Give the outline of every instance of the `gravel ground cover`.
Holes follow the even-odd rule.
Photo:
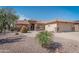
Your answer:
[[[32,32],[28,33],[25,34],[21,33],[19,35],[15,35],[15,33],[8,33],[4,35],[2,34],[0,34],[0,44],[1,42],[0,47],[0,52],[3,53],[7,53],[5,52],[10,53],[48,53],[49,51],[41,47],[39,43],[35,38],[35,37],[38,32]],[[61,51],[61,53],[78,53],[79,51],[79,43],[78,38],[79,40],[78,32],[74,33],[76,34],[68,33],[69,34],[65,33],[67,34],[64,33],[62,36],[62,34],[63,33],[57,33],[59,34],[55,33],[53,34],[57,34],[55,36],[53,39],[56,43],[57,42],[61,43],[63,47]],[[67,38],[71,36],[74,36],[74,38]],[[13,40],[15,39],[17,39],[15,38],[21,38],[17,40]],[[7,38],[10,40],[5,40]],[[67,36],[63,36],[64,35],[65,35]],[[4,43],[1,43],[2,42]]]

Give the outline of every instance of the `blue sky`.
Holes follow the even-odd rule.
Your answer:
[[[25,18],[27,19],[31,18],[37,20],[52,20],[58,18],[66,20],[79,20],[79,7],[77,6],[6,6],[6,8],[14,8],[16,11],[18,15],[19,15],[21,20]],[[1,8],[3,7],[2,5]]]

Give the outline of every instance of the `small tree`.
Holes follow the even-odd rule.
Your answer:
[[[37,39],[39,39],[39,41],[43,48],[44,46],[45,48],[52,42],[53,34],[49,32],[45,31],[42,31],[44,32],[39,32],[41,33],[37,34]]]
[[[6,29],[9,29],[9,31],[12,23],[13,27],[15,27],[15,21],[19,18],[16,14],[15,10],[10,8],[0,8],[0,32],[5,32]]]

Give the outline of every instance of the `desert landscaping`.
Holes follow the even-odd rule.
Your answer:
[[[35,39],[35,37],[38,32],[39,31],[32,31],[28,33],[20,33],[19,35],[15,35],[15,33],[10,33],[3,35],[4,34],[0,34],[0,48],[0,52],[5,53],[5,52],[12,53],[46,53],[50,52],[46,49],[41,47],[38,41],[38,40]],[[53,39],[51,40],[55,40],[53,41],[61,43],[63,47],[60,52],[63,53],[78,53],[79,51],[79,44],[78,40],[79,36],[75,36],[79,34],[79,32],[66,32],[68,33],[54,33],[55,35]],[[2,39],[6,39],[6,38],[10,39],[8,40],[13,42],[9,42],[1,41]],[[70,36],[69,37],[69,39],[67,36],[63,37],[65,36],[61,36],[63,35],[61,34],[66,35]],[[19,40],[11,41],[13,40],[15,40],[11,38],[16,38]],[[71,34],[73,35],[70,35]],[[1,43],[2,42],[4,43]]]

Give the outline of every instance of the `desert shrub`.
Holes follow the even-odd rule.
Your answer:
[[[21,30],[20,31],[20,32],[25,33],[29,32],[27,31],[29,30],[25,27],[27,26],[22,26]]]
[[[42,47],[46,47],[52,42],[53,34],[47,31],[42,31],[44,32],[41,32],[37,34],[37,38],[42,46]]]
[[[16,31],[15,35],[19,35],[18,31],[17,33]]]
[[[20,31],[22,27],[16,27],[15,30],[19,32]]]
[[[17,29],[15,27],[11,27],[10,29],[11,31],[15,31]]]

